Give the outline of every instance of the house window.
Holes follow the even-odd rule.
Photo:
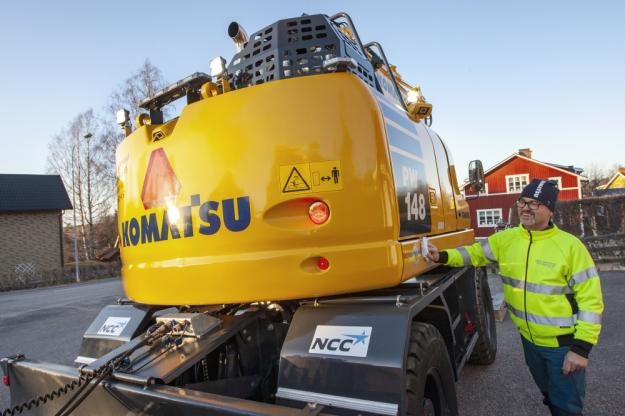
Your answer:
[[[496,226],[497,222],[502,218],[502,208],[498,208],[494,209],[476,210],[477,215],[478,227],[492,227]]]
[[[484,185],[484,189],[483,189],[478,193],[481,195],[487,195],[489,193],[488,188],[488,183],[485,183]]]
[[[552,180],[553,180],[557,182],[557,185],[558,189],[562,189],[562,178],[560,177],[550,177],[547,179]]]
[[[529,174],[523,174],[519,175],[506,175],[506,188],[508,193],[512,193],[521,192],[524,187],[529,183]]]

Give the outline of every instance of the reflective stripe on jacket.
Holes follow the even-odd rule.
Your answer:
[[[604,308],[599,277],[593,261],[585,246],[578,238],[553,226],[544,231],[530,231],[521,226],[496,233],[483,242],[455,249],[448,250],[448,265],[457,267],[465,265],[482,266],[492,262],[498,263],[504,290],[504,296],[511,318],[525,338],[537,345],[553,347],[560,345],[556,337],[573,334],[574,338],[596,345],[601,328],[601,316]]]

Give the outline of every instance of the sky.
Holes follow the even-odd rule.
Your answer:
[[[522,148],[531,148],[537,160],[586,168],[610,168],[616,164],[625,165],[625,2],[621,1],[385,1],[175,1],[24,1],[5,3],[0,12],[0,173],[46,174],[48,146],[53,135],[61,131],[76,115],[90,108],[101,111],[116,88],[148,59],[159,68],[169,83],[195,72],[209,72],[208,62],[219,54],[229,60],[236,50],[227,34],[228,24],[235,19],[250,33],[281,19],[307,14],[349,12],[364,43],[377,40],[407,82],[420,84],[426,98],[433,104],[433,128],[445,140],[453,156],[461,182],[466,176],[468,161],[479,158],[487,169]]]

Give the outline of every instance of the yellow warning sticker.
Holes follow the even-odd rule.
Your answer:
[[[337,161],[330,161],[310,163],[311,185],[313,191],[331,191],[342,190],[342,175],[340,161],[336,160]]]
[[[317,192],[342,190],[342,175],[340,162],[339,160],[329,161],[280,166],[280,177],[281,191],[284,193],[299,192]]]
[[[280,169],[280,180],[283,193],[310,191],[310,177],[309,164],[297,164],[299,165],[281,166]]]

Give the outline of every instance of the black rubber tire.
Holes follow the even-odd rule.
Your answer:
[[[427,407],[435,410],[434,416],[458,416],[458,411],[454,375],[446,345],[440,333],[433,325],[419,322],[413,322],[411,328],[410,342],[406,365],[405,389],[406,395],[406,416],[423,416],[425,401],[429,400]]]
[[[490,289],[485,268],[475,268],[476,302],[473,309],[470,314],[479,333],[479,337],[476,345],[469,359],[469,364],[486,365],[492,364],[495,360],[497,352],[497,344],[496,325]]]

